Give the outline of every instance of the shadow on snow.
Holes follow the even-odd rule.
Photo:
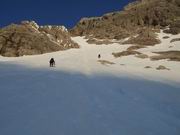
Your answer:
[[[57,71],[41,69],[32,69],[10,64],[1,64],[0,65],[0,135],[54,135],[111,135],[109,134],[116,135],[138,135],[142,134],[151,135],[179,135],[180,131],[180,89],[175,87],[160,83],[143,80],[139,80],[102,75],[88,76],[74,73],[73,74]]]

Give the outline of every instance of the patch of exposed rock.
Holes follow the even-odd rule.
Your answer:
[[[171,37],[167,36],[164,36],[163,39],[169,39]]]
[[[116,63],[105,60],[99,60],[97,61],[103,65],[112,65]]]
[[[160,70],[169,70],[171,69],[164,67],[166,66],[161,65],[155,69]]]
[[[163,52],[153,52],[158,54],[160,55],[155,56],[151,56],[150,59],[153,60],[160,60],[167,59],[171,61],[180,61],[180,51],[167,51]]]
[[[16,57],[26,55],[31,55],[47,53],[61,50],[65,50],[71,48],[79,48],[78,44],[72,41],[70,36],[68,32],[65,27],[61,26],[41,26],[41,27],[33,21],[29,22],[30,21],[24,21],[20,23],[22,24],[12,24],[6,27],[0,29],[0,55],[8,57]]]
[[[138,55],[142,54],[142,53],[135,51],[130,51],[126,50],[128,51],[124,51],[116,53],[112,53],[113,56],[117,58],[120,57],[132,55]]]
[[[149,58],[149,56],[145,54],[139,54],[135,56],[138,58],[144,59]]]
[[[176,38],[174,39],[173,39],[169,42],[171,43],[175,42],[180,41],[180,38]]]
[[[143,68],[147,69],[151,69],[153,67],[149,66],[146,66]]]
[[[103,45],[103,44],[108,45],[109,44],[113,44],[115,42],[112,42],[107,39],[100,40],[92,38],[91,38],[86,41],[90,44]]]

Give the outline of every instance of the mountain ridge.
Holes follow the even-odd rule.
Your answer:
[[[95,38],[102,39],[106,38],[109,39],[122,39],[137,34],[145,29],[152,28],[157,29],[164,28],[169,25],[170,29],[165,32],[176,34],[180,33],[180,2],[177,0],[139,0],[134,2],[130,3],[126,6],[125,6],[123,11],[118,11],[110,13],[104,14],[103,16],[99,17],[83,18],[79,21],[75,27],[70,30],[72,36],[87,36],[91,35]]]

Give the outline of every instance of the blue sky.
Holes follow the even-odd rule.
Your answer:
[[[47,24],[54,25],[64,25],[69,28],[73,27],[82,17],[100,16],[106,13],[114,11],[121,10],[124,6],[125,5],[134,0],[1,0],[0,17],[0,27],[2,27],[10,24],[11,23],[18,23],[23,20],[33,20],[37,22],[38,24],[43,25]]]

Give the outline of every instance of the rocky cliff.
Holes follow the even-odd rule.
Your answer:
[[[19,56],[28,55],[41,54],[51,52],[62,50],[65,50],[71,48],[79,48],[78,44],[72,41],[68,31],[67,30],[64,26],[39,26],[33,21],[24,21],[19,24],[12,24],[8,26],[1,29],[0,30],[0,55],[10,57],[15,57]]]
[[[164,31],[169,33],[176,34],[180,33],[180,0],[138,0],[126,6],[123,11],[120,11],[106,14],[101,17],[85,18],[81,19],[74,28],[70,30],[71,34],[74,36],[80,36],[84,35],[86,36],[90,35],[94,37],[94,38],[103,39],[121,39],[134,35],[141,33],[145,29],[151,31],[152,29],[156,29],[165,28],[169,25],[169,29]]]

